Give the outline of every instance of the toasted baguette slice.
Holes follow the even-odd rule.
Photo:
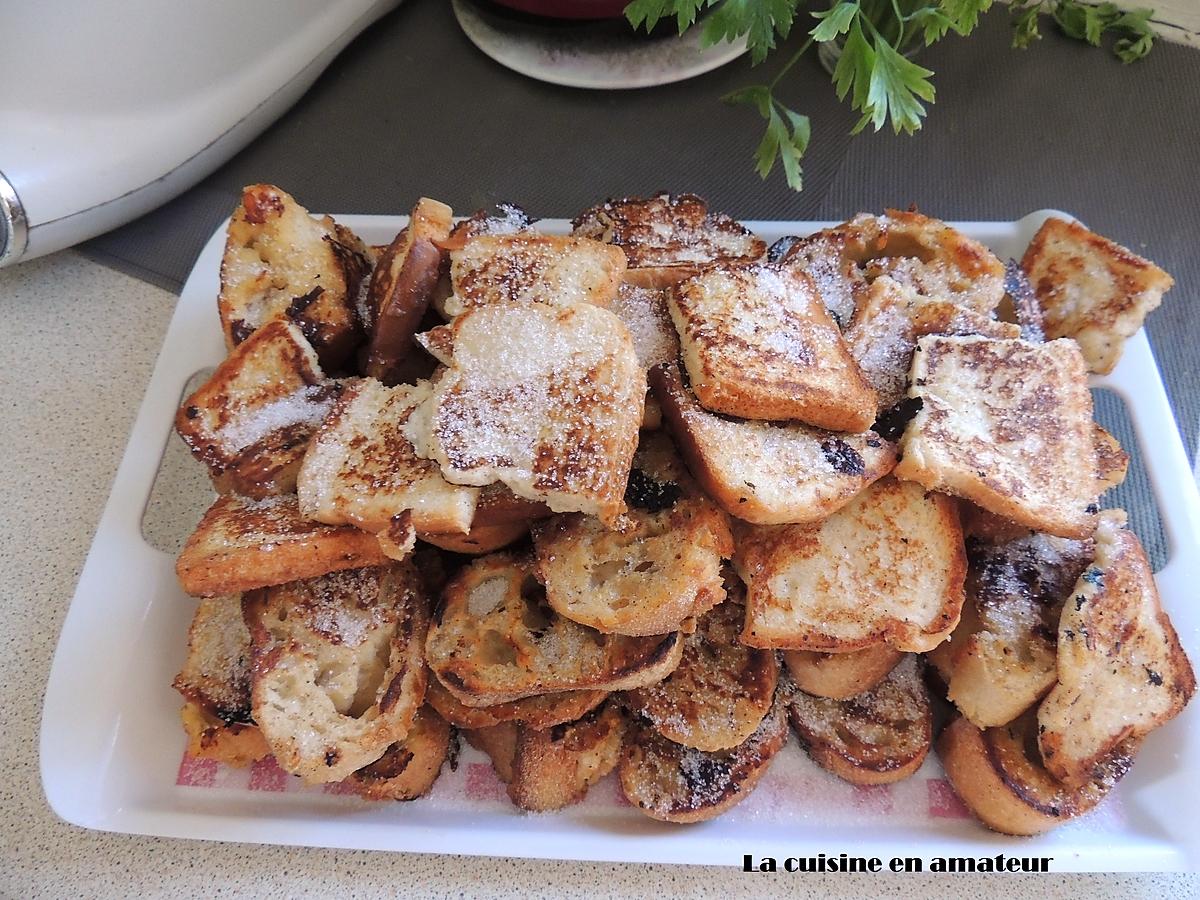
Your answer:
[[[478,732],[467,732],[468,740],[479,749],[488,754],[499,777],[507,783],[509,796],[517,807],[530,811],[552,811],[580,802],[586,795],[589,787],[614,769],[620,757],[626,724],[616,703],[604,703],[575,721],[555,725],[545,731],[506,722]]]
[[[470,529],[480,489],[446,482],[437,464],[418,456],[403,429],[418,406],[432,396],[429,383],[388,387],[369,377],[348,386],[310,444],[296,482],[302,512],[307,517],[331,525],[352,524],[367,531],[380,532],[400,513],[409,511],[413,526],[420,532],[466,532]]]
[[[714,818],[748,797],[767,770],[773,757],[786,743],[788,732],[786,715],[781,697],[778,693],[769,712],[746,740],[731,749],[707,752],[673,743],[649,726],[631,726],[618,771],[623,792],[630,803],[652,819],[679,823],[692,823]]]
[[[393,385],[403,373],[404,360],[411,355],[422,353],[413,338],[426,312],[441,275],[446,256],[439,244],[448,238],[453,224],[451,207],[434,200],[421,197],[414,207],[408,224],[382,254],[372,274],[363,307],[364,327],[369,336],[365,354],[361,357],[363,373]]]
[[[1082,360],[1074,343],[1062,339],[1042,344],[975,337],[921,337],[912,367],[910,395],[924,404],[904,433],[896,475],[936,490],[961,496],[998,515],[1031,528],[1062,537],[1086,538],[1095,527],[1098,495],[1098,472],[1093,434],[1092,401]]]
[[[722,559],[733,555],[733,540],[727,515],[700,492],[676,457],[674,448],[666,436],[656,435],[644,439],[635,457],[625,496],[629,510],[621,530],[612,532],[595,520],[574,513],[539,523],[534,529],[538,579],[545,585],[548,602],[560,615],[608,634],[659,635],[679,628],[684,620],[701,614],[726,599],[721,572]]]
[[[999,321],[943,300],[932,300],[917,293],[914,289],[882,275],[872,283],[859,303],[844,337],[851,353],[867,381],[875,391],[879,409],[891,407],[905,396],[913,353],[918,337],[927,334],[977,334],[999,338],[1020,337],[1020,326]]]
[[[749,738],[769,711],[774,697],[778,671],[774,652],[748,648],[737,642],[745,611],[743,605],[732,598],[701,617],[694,632],[686,637],[681,663],[664,681],[625,694],[629,708],[661,735],[677,743],[703,751],[730,750]]]
[[[516,234],[483,234],[468,239],[462,248],[451,251],[451,284],[453,292],[443,303],[441,311],[451,319],[473,308],[500,304],[567,306],[584,302],[604,307],[613,303],[626,268],[625,258],[619,249],[586,238],[520,233]]]
[[[1146,316],[1160,305],[1163,296],[1174,284],[1173,278],[1159,267],[1118,244],[1088,230],[1077,223],[1049,217],[1035,235],[1021,262],[1031,282],[1041,307],[1046,335],[1050,338],[1070,337],[1079,344],[1090,372],[1110,373],[1122,354],[1124,341],[1140,328]]]
[[[1057,626],[1064,601],[1092,557],[1093,543],[1036,534],[997,544],[974,541],[968,544],[969,562],[963,624],[952,636],[953,659],[948,687],[948,697],[971,723],[982,729],[1009,723],[1043,697],[1056,681]]]
[[[413,800],[428,793],[437,779],[450,752],[451,740],[451,727],[443,718],[427,706],[423,706],[415,714],[412,725],[404,739],[391,745],[380,758],[353,773],[347,780],[356,793],[368,800]]]
[[[875,687],[849,700],[836,700],[811,696],[800,690],[792,692],[788,705],[789,718],[811,758],[819,765],[845,780],[862,785],[888,784],[908,778],[920,768],[932,744],[932,710],[921,672],[921,665],[916,655],[909,654]]]
[[[805,693],[835,700],[847,700],[872,689],[882,682],[906,655],[886,644],[848,653],[824,653],[800,650],[784,651],[781,655],[793,682]]]
[[[425,695],[426,675],[422,654],[430,613],[420,577],[410,563],[361,569],[296,582],[250,594],[243,600],[243,612],[252,638],[252,713],[281,767],[311,783],[338,782],[382,756],[389,746],[406,738]]]
[[[446,587],[426,645],[427,664],[450,692],[466,706],[490,706],[541,694],[573,690],[625,690],[660,681],[678,665],[683,645],[679,633],[640,638],[603,634],[559,616],[545,603],[545,592],[534,576],[533,561],[501,553],[473,560]]]
[[[404,428],[419,455],[436,460],[448,482],[479,486],[502,480],[517,495],[546,503],[556,512],[587,512],[612,526],[623,510],[622,497],[636,445],[647,383],[626,329],[612,313],[586,303],[565,308],[496,306],[478,308],[421,337],[427,347],[449,367],[434,381],[433,394],[421,416],[414,415]]]
[[[231,350],[264,324],[278,319],[297,323],[314,347],[323,365],[335,369],[348,357],[362,339],[355,307],[361,282],[370,270],[372,253],[349,231],[327,217],[315,219],[287,193],[271,185],[258,184],[247,187],[231,219],[221,270],[221,285],[218,304],[227,347]]]
[[[188,653],[183,666],[171,685],[186,699],[181,715],[189,741],[188,753],[193,757],[213,759],[235,767],[244,767],[270,754],[270,749],[254,722],[251,712],[250,683],[250,636],[243,620],[240,595],[203,598],[197,608],[188,632]]]
[[[698,400],[711,411],[752,419],[793,420],[832,430],[861,432],[873,424],[877,401],[824,307],[811,279],[797,269],[767,264],[711,267],[679,284],[668,295],[668,306],[681,340],[683,362]]]
[[[1092,810],[1131,768],[1139,743],[1136,739],[1128,740],[1118,746],[1090,771],[1087,780],[1077,787],[1068,787],[1055,780],[1040,763],[1036,743],[1036,721],[1032,713],[1004,726],[981,730],[959,716],[943,731],[937,742],[937,751],[947,776],[956,792],[974,816],[990,829],[1009,835],[1031,835],[1040,834]]]
[[[666,305],[665,292],[623,284],[611,309],[628,329],[640,364],[647,371],[655,365],[676,360],[679,355],[679,339]],[[642,430],[655,430],[662,426],[661,408],[652,396],[648,395],[641,425]]]
[[[314,577],[341,570],[382,564],[388,560],[376,537],[354,528],[323,525],[303,518],[295,494],[252,500],[235,495],[223,495],[207,510],[179,556],[175,570],[184,591],[197,597],[242,592],[294,580]]]
[[[295,324],[272,321],[241,343],[200,388],[187,398],[176,413],[175,428],[195,458],[207,466],[217,491],[233,491],[255,497],[292,492],[308,440],[335,403],[341,385],[325,378],[314,351]]]
[[[514,722],[538,730],[578,719],[599,705],[609,694],[604,691],[570,691],[541,695],[487,707],[470,707],[463,704],[448,691],[435,676],[429,679],[426,702],[455,727],[466,729],[481,729],[507,722]]]
[[[665,288],[692,275],[707,263],[753,262],[764,254],[766,243],[725,214],[709,212],[705,200],[692,194],[672,195],[664,193],[648,198],[627,198],[610,200],[584,211],[573,222],[574,234],[613,244],[623,249],[629,268],[624,277],[627,283],[650,288]]]
[[[838,652],[854,651],[885,644],[904,651],[923,652],[941,643],[957,624],[962,606],[966,561],[957,511],[951,498],[926,492],[916,484],[888,478],[877,482],[823,522],[815,525],[745,526],[736,532],[735,566],[747,587],[747,616],[741,642],[757,647]]]
[[[1098,491],[1102,493],[1118,486],[1124,481],[1128,471],[1130,457],[1115,437],[1100,425],[1093,424],[1093,438],[1097,461],[1098,483]]]
[[[705,411],[685,384],[678,362],[656,366],[648,377],[662,409],[664,420],[692,474],[714,500],[731,515],[759,525],[820,521],[841,507],[870,484],[888,473],[896,465],[896,445],[871,431],[856,435],[836,434],[802,425],[739,421]]]
[[[1063,609],[1058,632],[1057,683],[1038,709],[1039,744],[1046,769],[1062,783],[1076,787],[1086,781],[1095,766],[1123,741],[1142,737],[1176,716],[1195,693],[1196,681],[1192,666],[1160,601],[1150,564],[1137,537],[1124,527],[1124,512],[1112,510],[1103,514],[1095,536],[1095,561],[1082,573]]]

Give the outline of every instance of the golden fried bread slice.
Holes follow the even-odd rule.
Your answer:
[[[292,492],[307,443],[336,401],[341,385],[325,378],[312,347],[293,323],[271,322],[235,348],[204,384],[186,399],[177,412],[174,426],[194,457],[207,466],[215,487],[220,492],[234,491],[255,497]]]
[[[749,648],[740,644],[738,638],[744,616],[743,604],[731,598],[699,618],[695,632],[685,638],[682,660],[677,668],[661,682],[625,694],[628,708],[662,736],[677,743],[703,751],[729,750],[742,743],[756,730],[769,711],[775,694],[778,668],[774,652]]]
[[[624,720],[616,703],[602,704],[578,719],[540,730],[509,722],[465,733],[469,742],[489,756],[498,775],[507,785],[510,798],[517,807],[530,811],[552,811],[579,802],[584,798],[590,786],[613,770],[619,761],[625,729]]]
[[[489,706],[536,695],[573,690],[624,690],[659,681],[677,667],[683,647],[679,633],[640,638],[603,634],[557,615],[546,602],[544,588],[536,581],[532,560],[501,553],[472,560],[446,587],[425,647],[428,666],[457,699],[469,707]]]
[[[539,730],[578,719],[599,705],[609,694],[604,691],[569,691],[535,696],[487,707],[470,707],[463,704],[448,691],[436,677],[430,677],[425,701],[454,726],[465,729],[487,728],[505,722],[514,722]]]
[[[712,266],[675,286],[668,294],[668,306],[681,340],[682,359],[699,403],[711,411],[752,419],[793,420],[832,430],[860,432],[870,427],[875,418],[876,399],[823,305],[811,279],[796,268],[766,264]]]
[[[813,761],[843,779],[856,784],[873,785],[893,783],[909,777],[920,768],[932,744],[932,711],[928,694],[921,675],[921,664],[916,655],[909,654],[875,687],[850,699],[838,700],[813,696],[799,690],[792,692],[788,705],[789,719]]]
[[[404,739],[393,744],[376,760],[351,774],[346,781],[358,795],[370,800],[412,800],[427,794],[438,777],[450,751],[451,739],[451,726],[429,706],[422,706],[415,714],[412,725]]]
[[[515,234],[483,234],[469,238],[461,248],[450,251],[450,271],[452,294],[443,301],[441,311],[452,319],[470,309],[499,304],[566,306],[583,303],[606,307],[614,301],[626,268],[625,258],[619,249],[587,238],[549,235],[524,232]]]
[[[1075,787],[1068,787],[1059,782],[1042,766],[1037,749],[1035,716],[1031,712],[1004,726],[981,730],[962,717],[955,718],[940,735],[936,747],[947,777],[963,802],[977,819],[993,830],[1010,835],[1031,835],[1040,834],[1092,810],[1131,768],[1140,742],[1136,739],[1125,740],[1094,766],[1083,783]]]
[[[181,715],[189,741],[188,753],[194,757],[214,759],[240,768],[268,755],[270,750],[252,718],[250,691],[250,636],[243,619],[240,594],[201,599],[188,631],[188,652],[183,667],[171,684],[186,700]]]
[[[918,337],[927,334],[977,334],[999,338],[1020,337],[1020,326],[999,321],[947,301],[924,297],[911,287],[882,276],[873,281],[863,296],[844,335],[851,353],[867,381],[875,391],[879,408],[887,409],[905,396],[913,353]]]
[[[832,433],[804,425],[742,421],[705,411],[685,384],[681,367],[675,362],[652,368],[649,379],[662,409],[666,424],[693,476],[719,505],[738,519],[762,525],[817,521],[827,517],[896,465],[896,445],[870,430],[858,435]]]
[[[825,521],[813,525],[743,526],[735,531],[735,565],[747,588],[747,617],[741,640],[749,646],[845,653],[885,644],[900,650],[922,652],[939,645],[957,624],[962,606],[966,561],[957,511],[953,499],[924,491],[918,484],[888,478],[878,481]]]
[[[1175,283],[1170,275],[1148,260],[1074,222],[1049,217],[1036,234],[1022,258],[1022,266],[1032,284],[1042,310],[1046,335],[1050,338],[1070,337],[1079,343],[1090,372],[1110,373],[1121,356],[1124,341],[1139,329],[1147,315],[1160,305],[1163,295]]]
[[[755,261],[766,251],[766,243],[725,214],[710,212],[704,199],[692,194],[672,195],[664,193],[648,198],[634,197],[610,200],[584,211],[573,222],[573,234],[616,245],[624,251],[629,267],[625,275],[626,282],[644,287],[663,288],[689,277],[706,264]]]
[[[296,495],[285,495],[254,500],[231,494],[219,497],[202,518],[177,560],[176,573],[185,592],[195,596],[208,596],[245,591],[341,570],[381,564],[388,560],[376,537],[352,527],[323,525],[302,517]]]
[[[630,725],[618,771],[622,789],[630,803],[652,819],[680,823],[698,822],[714,818],[739,803],[751,794],[777,752],[785,745],[788,734],[787,720],[781,693],[777,694],[770,710],[753,733],[742,743],[730,749],[708,752],[687,747],[669,740],[649,726]]]
[[[349,384],[309,445],[296,483],[302,512],[306,517],[329,524],[351,524],[370,532],[384,531],[394,516],[407,511],[418,532],[467,532],[470,528],[480,492],[478,488],[447,483],[436,463],[418,456],[403,429],[419,405],[428,400],[432,392],[429,383],[388,387],[369,377]]]
[[[851,254],[847,245],[851,239],[847,233],[834,229],[816,233],[806,237],[798,237],[778,246],[778,261],[804,271],[812,280],[825,307],[839,328],[845,329],[851,321],[861,297],[870,285],[858,264]]]
[[[379,758],[392,744],[405,739],[424,698],[427,674],[423,661],[423,648],[429,621],[429,604],[419,574],[410,563],[345,571],[249,593],[243,600],[243,613],[252,638],[252,712],[281,768],[311,783],[337,782]]]
[[[888,675],[904,657],[904,653],[885,644],[847,653],[828,653],[800,650],[784,651],[781,656],[791,678],[798,688],[811,695],[838,700],[846,700],[872,689]]]
[[[1057,627],[1063,603],[1092,557],[1092,542],[1072,540],[1037,533],[994,545],[976,540],[968,543],[968,571],[963,623],[951,639],[953,658],[947,696],[973,725],[984,728],[1006,724],[1039,701],[1056,681]]]
[[[679,338],[667,309],[664,291],[634,286],[627,283],[622,285],[610,309],[622,322],[629,332],[640,364],[647,371],[655,365],[676,360],[679,354]],[[654,397],[648,395],[641,428],[651,431],[660,427],[662,421],[661,410]]]
[[[231,218],[221,271],[218,305],[227,347],[231,350],[268,322],[277,320],[292,321],[302,329],[326,367],[337,368],[362,340],[355,306],[361,283],[370,269],[372,252],[348,230],[327,216],[316,220],[288,194],[271,185],[258,184],[245,187],[241,202]]]
[[[1104,512],[1095,535],[1095,560],[1082,573],[1063,609],[1058,631],[1057,683],[1038,709],[1039,745],[1047,772],[1065,784],[1078,786],[1088,779],[1093,768],[1124,740],[1142,737],[1177,715],[1194,695],[1196,684],[1193,669],[1166,612],[1162,608],[1150,565],[1138,538],[1124,527],[1123,511]]]
[[[1031,528],[1063,537],[1084,538],[1094,530],[1099,490],[1090,395],[1083,361],[1075,343],[1062,339],[1041,344],[970,336],[958,337],[922,336],[912,363],[910,396],[921,400],[922,406],[905,431],[895,475],[932,489],[961,496],[998,515]]]
[[[636,446],[647,384],[626,329],[612,313],[586,303],[566,307],[485,306],[471,310],[450,324],[421,335],[423,342],[448,368],[434,380],[432,398],[406,423],[405,432],[421,456],[435,460],[451,483],[480,486],[500,481],[521,497],[546,503],[556,512],[584,511],[613,526],[623,510],[622,497]]]
[[[625,496],[628,509],[623,527],[613,532],[594,519],[577,514],[556,517],[533,527],[538,579],[545,585],[549,605],[564,617],[606,633],[633,635],[659,635],[679,628],[684,619],[701,614],[726,599],[721,572],[722,559],[733,555],[733,542],[728,516],[699,490],[680,463],[668,437],[655,434],[644,439],[635,456]]]
[[[237,768],[245,768],[271,754],[271,749],[259,728],[251,722],[227,722],[196,702],[187,701],[181,709],[181,718],[188,741],[187,754],[194,758],[209,759]]]
[[[453,224],[451,207],[434,200],[420,197],[413,209],[408,224],[382,254],[372,274],[362,311],[364,328],[369,336],[365,353],[361,358],[363,373],[393,385],[404,372],[402,364],[409,355],[422,353],[413,338],[429,306],[430,300],[441,276],[446,256],[439,244],[447,239]]]
[[[1118,486],[1124,481],[1128,471],[1130,457],[1115,437],[1100,425],[1093,423],[1093,438],[1097,463],[1099,492],[1102,493]]]
[[[493,525],[474,526],[465,534],[449,533],[423,532],[419,534],[420,539],[441,549],[456,553],[471,555],[480,555],[494,552],[517,542],[529,534],[529,524],[522,522],[512,522]]]

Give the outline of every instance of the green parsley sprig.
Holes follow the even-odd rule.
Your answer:
[[[802,46],[788,59],[769,83],[750,86],[723,96],[726,102],[751,106],[766,122],[766,132],[755,153],[756,170],[764,180],[780,161],[789,187],[802,189],[801,160],[810,142],[810,119],[786,106],[774,94],[779,83],[813,43],[840,42],[841,50],[832,77],[837,96],[861,115],[852,132],[857,133],[869,124],[877,131],[890,124],[895,133],[915,133],[935,96],[932,71],[913,62],[907,55],[917,47],[931,45],[951,34],[969,36],[994,0],[833,0],[827,8],[809,11],[815,22]],[[701,12],[712,9],[700,22],[702,46],[745,37],[753,65],[763,62],[790,33],[802,8],[809,8],[809,0],[632,0],[624,11],[632,27],[652,30],[660,21],[673,18],[680,35],[696,24]],[[1048,13],[1066,35],[1100,46],[1105,34],[1114,35],[1113,53],[1127,63],[1147,55],[1154,41],[1150,9],[1123,11],[1107,1],[1092,5],[1081,0],[1012,0],[1013,46],[1023,48],[1040,38],[1039,14]]]

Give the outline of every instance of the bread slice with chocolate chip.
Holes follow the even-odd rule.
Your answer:
[[[826,518],[896,466],[896,445],[871,430],[860,434],[838,434],[794,423],[769,423],[735,419],[705,410],[688,387],[680,364],[673,362],[651,368],[649,379],[663,412],[664,421],[692,475],[725,511],[744,521],[762,525],[813,522]]]

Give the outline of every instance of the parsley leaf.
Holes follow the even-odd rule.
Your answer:
[[[875,47],[875,64],[871,74],[867,100],[863,108],[864,120],[869,117],[876,131],[880,130],[889,118],[896,134],[902,131],[910,134],[919,129],[926,111],[920,100],[933,102],[935,91],[929,79],[933,72],[912,62],[885,41],[877,41]]]
[[[1038,15],[1043,12],[1048,12],[1066,36],[1097,46],[1102,45],[1104,36],[1110,34],[1116,37],[1112,47],[1113,54],[1126,63],[1142,58],[1151,50],[1156,36],[1151,23],[1153,13],[1150,9],[1122,10],[1112,2],[1088,3],[1077,0],[1016,0],[1012,5],[1014,35],[1012,42],[1014,47],[1025,48],[1040,37]]]
[[[777,160],[781,160],[787,183],[793,190],[801,190],[803,185],[800,162],[808,146],[811,135],[811,125],[808,117],[789,109],[774,97],[770,87],[766,85],[756,85],[726,95],[723,99],[729,103],[748,105],[756,109],[761,117],[767,121],[766,131],[755,153],[756,172],[764,179],[769,176]]]
[[[644,24],[647,32],[651,32],[661,19],[672,16],[676,18],[678,31],[680,35],[693,25],[701,8],[712,5],[717,0],[633,0],[624,10],[625,16],[635,30]]]
[[[775,46],[775,37],[786,38],[794,20],[798,0],[724,0],[704,23],[701,42],[707,47],[725,40],[732,41],[745,34],[753,65],[761,63]]]
[[[971,33],[977,25],[981,14],[989,10],[994,0],[940,0],[938,5],[940,10],[952,22],[951,27],[960,35],[965,36]]]
[[[812,29],[809,33],[815,41],[820,42],[830,41],[847,32],[859,11],[859,4],[850,0],[840,0],[836,4],[826,11],[812,13],[813,17],[819,19],[819,24]]]

